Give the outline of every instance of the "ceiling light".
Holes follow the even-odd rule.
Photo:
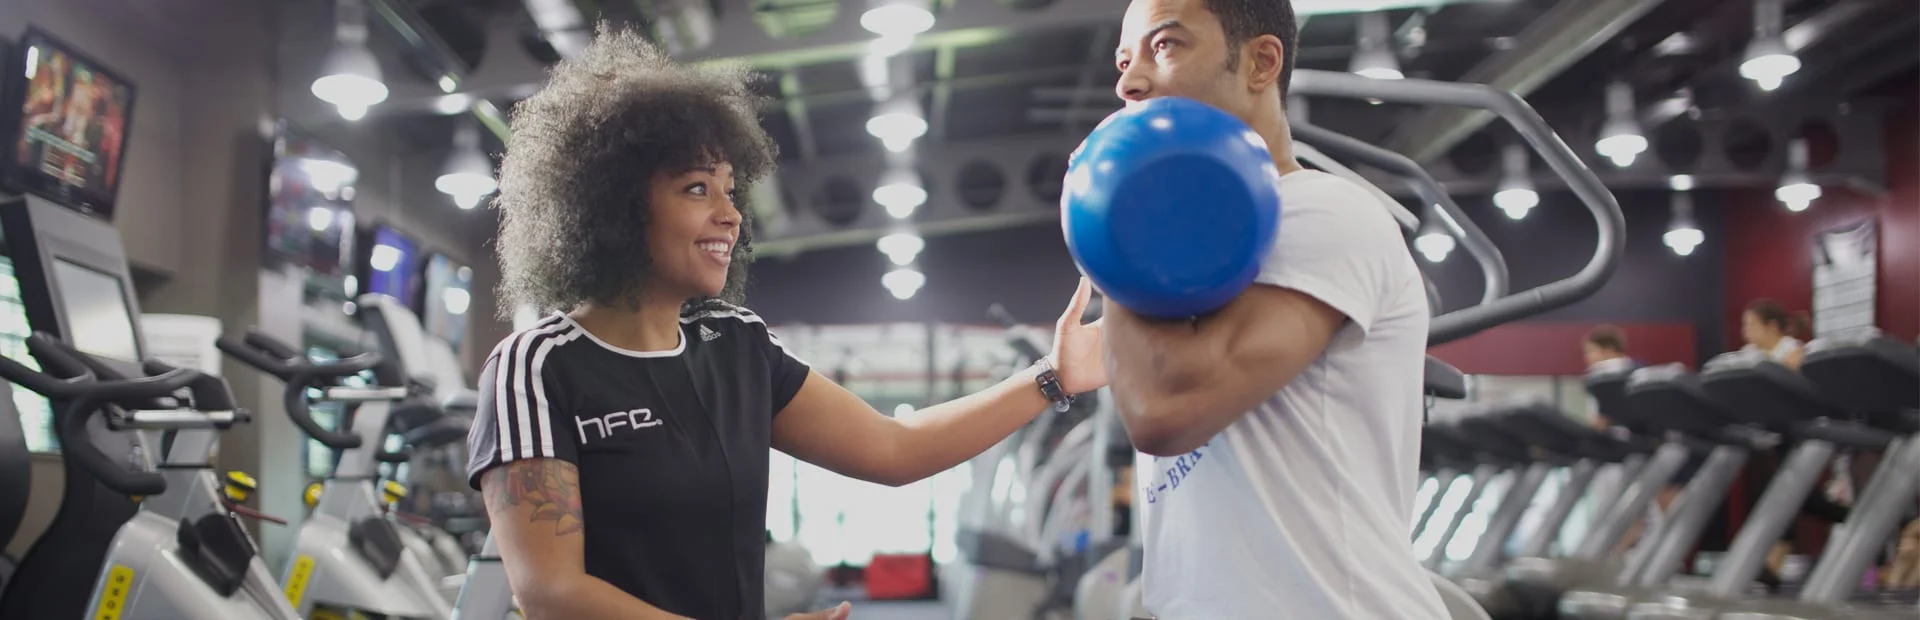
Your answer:
[[[1803,65],[1788,45],[1783,35],[1784,8],[1779,0],[1757,0],[1754,11],[1754,33],[1739,69],[1741,76],[1754,81],[1763,91],[1771,91],[1779,88],[1787,77],[1797,72]]]
[[[910,49],[914,41],[914,35],[908,34],[906,35],[883,35],[870,42],[868,46],[869,55],[884,58],[888,58],[897,55]]]
[[[1530,210],[1538,205],[1541,200],[1531,181],[1529,169],[1530,155],[1524,147],[1512,143],[1503,149],[1503,175],[1493,199],[1496,206],[1505,212],[1511,219],[1522,220]]]
[[[889,272],[882,277],[882,284],[896,299],[903,300],[912,298],[924,285],[926,281],[924,274],[911,268],[901,268]]]
[[[935,17],[926,7],[924,3],[907,0],[878,0],[869,4],[870,8],[860,16],[860,25],[868,31],[884,36],[911,36],[931,30],[935,22]]]
[[[1618,167],[1629,168],[1639,155],[1648,149],[1648,140],[1642,133],[1635,115],[1634,94],[1631,86],[1624,82],[1614,82],[1608,86],[1606,96],[1607,122],[1596,145],[1596,151],[1609,159]]]
[[[871,135],[883,139],[902,139],[911,140],[925,135],[929,126],[924,118],[910,105],[889,105],[866,123],[866,129]]]
[[[1788,163],[1787,168],[1775,193],[1776,198],[1791,212],[1801,212],[1807,210],[1815,200],[1823,196],[1823,189],[1813,182],[1809,173],[1810,160],[1809,147],[1804,139],[1795,139],[1788,145]]]
[[[917,256],[924,248],[925,244],[923,238],[913,232],[897,232],[883,237],[877,241],[878,250],[888,256],[891,262],[898,266],[905,266],[911,264]]]
[[[335,44],[323,61],[319,77],[312,83],[310,90],[319,99],[335,106],[343,118],[351,120],[362,118],[370,107],[384,101],[389,92],[383,82],[378,60],[366,46],[365,7],[357,0],[340,0],[336,5]]]
[[[452,197],[461,209],[473,209],[484,197],[498,190],[498,185],[493,176],[491,162],[480,149],[478,129],[471,124],[462,124],[455,132],[454,145],[443,168],[442,174],[434,181],[437,190]]]
[[[1415,239],[1415,249],[1419,252],[1431,263],[1442,263],[1457,245],[1455,239],[1438,225],[1437,218],[1429,218],[1429,222],[1423,225],[1421,234]]]
[[[872,194],[873,201],[884,207],[889,215],[896,219],[908,219],[916,209],[927,201],[928,195],[915,173],[907,170],[895,169],[883,174]]]
[[[1392,47],[1388,17],[1385,13],[1374,12],[1361,15],[1357,21],[1357,43],[1355,53],[1350,62],[1350,72],[1369,78],[1395,80],[1404,78]]]
[[[1683,174],[1671,175],[1669,182],[1670,189],[1677,192],[1684,192],[1693,190],[1696,186],[1696,179],[1691,175]]]
[[[1662,237],[1664,243],[1677,255],[1688,256],[1700,245],[1704,242],[1704,234],[1695,223],[1693,215],[1693,205],[1689,192],[1674,192],[1671,205],[1673,219],[1669,229]]]

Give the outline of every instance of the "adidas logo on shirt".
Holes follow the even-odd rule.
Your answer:
[[[719,338],[721,334],[713,330],[709,326],[701,325],[699,332],[700,337],[703,342],[709,342]]]

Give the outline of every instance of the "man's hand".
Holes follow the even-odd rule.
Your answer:
[[[850,614],[850,603],[844,601],[831,609],[800,614],[793,614],[786,616],[785,620],[846,620]]]
[[[1108,384],[1108,375],[1104,360],[1105,352],[1103,320],[1083,325],[1085,310],[1091,298],[1092,288],[1090,282],[1083,276],[1069,305],[1056,324],[1056,331],[1050,358],[1063,389],[1069,394],[1080,394],[1096,390]]]

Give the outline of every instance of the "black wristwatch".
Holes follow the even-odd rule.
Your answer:
[[[1071,407],[1074,401],[1074,396],[1065,391],[1051,363],[1047,359],[1043,358],[1035,364],[1040,370],[1035,380],[1043,396],[1047,398],[1053,405],[1054,410],[1058,412],[1065,412]]]

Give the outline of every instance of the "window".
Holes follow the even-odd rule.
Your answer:
[[[31,332],[10,258],[0,257],[0,354],[35,370],[40,369],[35,359],[29,354],[25,341]],[[18,412],[26,445],[31,452],[54,453],[59,452],[59,442],[54,430],[50,404],[43,396],[16,385],[12,390],[13,403]]]

